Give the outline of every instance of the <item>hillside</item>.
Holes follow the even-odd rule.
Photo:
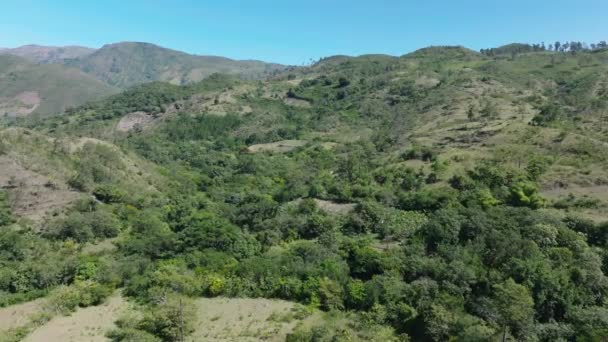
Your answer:
[[[78,67],[84,72],[90,74],[111,85],[121,88],[125,88],[135,85],[155,81],[164,81],[175,84],[186,84],[200,81],[214,73],[238,74],[244,78],[251,79],[263,78],[283,69],[284,66],[256,61],[237,61],[222,57],[208,56],[196,56],[146,43],[126,42],[106,45],[91,54],[66,62],[67,65]]]
[[[0,54],[8,54],[18,56],[26,59],[32,62],[45,64],[52,63],[63,63],[63,59],[71,59],[81,57],[93,53],[96,49],[78,46],[67,46],[61,47],[33,45],[26,45],[15,48],[6,48],[0,49]]]
[[[81,105],[89,101],[96,100],[117,92],[116,89],[74,68],[68,68],[60,65],[40,64],[35,64],[19,57],[8,55],[0,55],[0,117],[20,117],[35,114],[45,115],[62,112],[68,108]]]
[[[165,82],[150,82],[68,111],[61,117],[9,121],[0,133],[0,162],[15,175],[3,178],[5,195],[0,196],[0,243],[7,248],[0,253],[0,303],[8,305],[44,297],[55,303],[53,314],[59,316],[113,300],[116,289],[137,305],[134,314],[118,317],[108,336],[114,341],[177,341],[186,333],[191,339],[237,337],[258,341],[281,335],[288,341],[591,341],[604,339],[608,330],[608,115],[608,50],[553,52],[522,50],[521,45],[510,45],[506,53],[483,54],[461,47],[428,47],[400,57],[377,55],[328,57],[311,66],[282,72],[267,80],[247,80],[235,75],[212,75],[204,80],[181,86]],[[273,298],[302,303],[304,308],[269,316],[262,322],[248,317],[268,307],[263,300],[203,300],[199,297]],[[25,336],[37,326],[9,330],[11,336]],[[42,207],[40,198],[63,198],[51,208]]]

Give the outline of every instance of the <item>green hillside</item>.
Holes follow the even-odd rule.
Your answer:
[[[67,65],[78,67],[86,73],[90,74],[111,85],[121,88],[125,88],[135,85],[155,81],[164,81],[179,85],[197,82],[214,73],[238,74],[245,78],[253,79],[262,78],[283,69],[283,66],[256,61],[237,61],[222,57],[189,55],[185,53],[160,47],[149,43],[126,42],[106,45],[93,53],[77,59],[65,61]]]
[[[8,55],[0,55],[0,116],[5,117],[25,116],[33,113],[43,115],[62,112],[68,108],[81,105],[89,101],[96,100],[117,92],[116,88],[110,86],[74,68],[68,68],[60,65],[40,64],[35,64],[19,57]]]
[[[197,297],[238,297],[282,299],[301,303],[305,307],[271,315],[266,321],[301,322],[285,335],[289,341],[602,341],[608,331],[608,50],[558,52],[530,51],[517,44],[483,54],[461,47],[430,47],[399,57],[377,55],[328,57],[309,67],[282,72],[267,80],[245,80],[238,76],[215,74],[201,81],[182,86],[154,81],[66,112],[62,117],[9,121],[0,133],[0,163],[15,176],[0,178],[5,194],[0,199],[0,269],[0,304],[8,305],[44,296],[55,305],[51,315],[63,315],[82,307],[97,305],[117,290],[137,304],[107,335],[113,341],[179,341],[183,334],[204,338]],[[45,321],[33,320],[6,333],[17,340]],[[127,84],[161,71],[141,69],[136,78],[114,78],[114,84]],[[28,194],[35,191],[56,201],[50,209]],[[259,330],[245,334],[254,341],[272,338],[272,333]],[[220,314],[204,322],[231,325]]]

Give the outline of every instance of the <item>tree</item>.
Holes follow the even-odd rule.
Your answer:
[[[350,83],[350,82],[347,78],[343,77],[340,77],[338,81],[338,86],[341,88],[347,87]]]
[[[561,43],[558,41],[557,40],[554,44],[555,50],[556,52],[560,51]]]
[[[11,211],[8,199],[7,193],[3,191],[0,191],[0,227],[10,224],[12,221]]]
[[[516,338],[530,337],[530,328],[533,322],[534,314],[534,302],[527,288],[514,282],[510,277],[509,279],[501,284],[494,285],[494,302],[499,318],[499,323],[504,327],[503,338],[504,342],[508,328]]]

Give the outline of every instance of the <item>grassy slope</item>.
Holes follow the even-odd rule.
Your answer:
[[[37,92],[40,99],[40,104],[34,112],[41,115],[62,112],[67,108],[77,106],[96,99],[115,93],[116,89],[98,80],[75,69],[57,65],[37,65],[15,56],[0,56],[0,97],[4,103],[13,101],[16,96],[24,92]]]
[[[602,151],[605,147],[607,126],[603,98],[597,94],[607,85],[608,52],[586,53],[576,55],[537,53],[521,55],[513,60],[504,58],[492,59],[462,48],[429,48],[398,58],[388,56],[334,57],[323,60],[313,67],[299,71],[288,80],[285,76],[263,83],[258,82],[209,80],[191,88],[175,88],[185,100],[178,100],[179,109],[175,110],[169,97],[162,109],[151,110],[156,118],[147,134],[152,134],[178,112],[220,115],[235,113],[243,118],[243,124],[231,135],[256,143],[268,143],[295,138],[307,141],[317,140],[339,143],[382,136],[391,142],[385,154],[385,162],[394,163],[400,152],[412,145],[425,145],[438,149],[441,158],[450,161],[446,175],[457,174],[482,159],[496,159],[518,168],[525,168],[528,158],[536,156],[550,159],[550,166],[541,179],[543,189],[551,199],[565,198],[571,191],[579,196],[589,195],[606,202],[594,189],[608,183],[607,159]],[[121,117],[98,121],[100,109],[81,113],[70,117],[70,124],[59,129],[114,139],[121,136],[112,130]],[[547,127],[531,126],[530,121],[537,115],[542,103],[558,102],[568,113]],[[283,137],[277,132],[294,130],[296,126],[303,127],[295,136]],[[342,89],[337,86],[339,77],[347,78],[351,83]],[[294,89],[297,99],[286,97],[288,89]],[[344,92],[344,99],[336,100],[339,92]],[[316,80],[331,80],[327,86]],[[588,214],[598,219],[597,212]]]

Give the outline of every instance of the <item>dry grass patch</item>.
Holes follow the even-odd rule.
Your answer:
[[[232,299],[224,298],[201,298],[196,301],[198,312],[198,320],[195,331],[187,341],[208,341],[212,342],[227,341],[242,341],[246,342],[263,341],[285,341],[286,336],[300,323],[314,319],[315,315],[310,316],[304,313],[306,309],[295,303],[279,300],[236,298]]]
[[[43,310],[45,301],[44,299],[38,299],[36,300],[3,308],[0,308],[0,336],[2,332],[10,329],[25,326],[30,322],[31,316],[40,312]]]
[[[57,180],[52,180],[46,176],[30,170],[24,167],[17,161],[7,156],[0,156],[0,187],[9,191],[13,211],[18,216],[37,222],[44,220],[47,216],[66,207],[81,196],[78,192],[72,191],[68,189],[67,185]]]
[[[114,327],[114,322],[128,309],[129,305],[118,293],[110,297],[103,305],[81,308],[69,316],[59,316],[52,319],[48,322],[35,330],[22,341],[26,342],[99,342],[108,340],[105,336],[106,332]]]
[[[252,145],[247,148],[247,151],[251,153],[267,152],[284,153],[306,145],[308,141],[298,140],[282,140],[284,141],[272,142],[274,143],[258,144]]]

